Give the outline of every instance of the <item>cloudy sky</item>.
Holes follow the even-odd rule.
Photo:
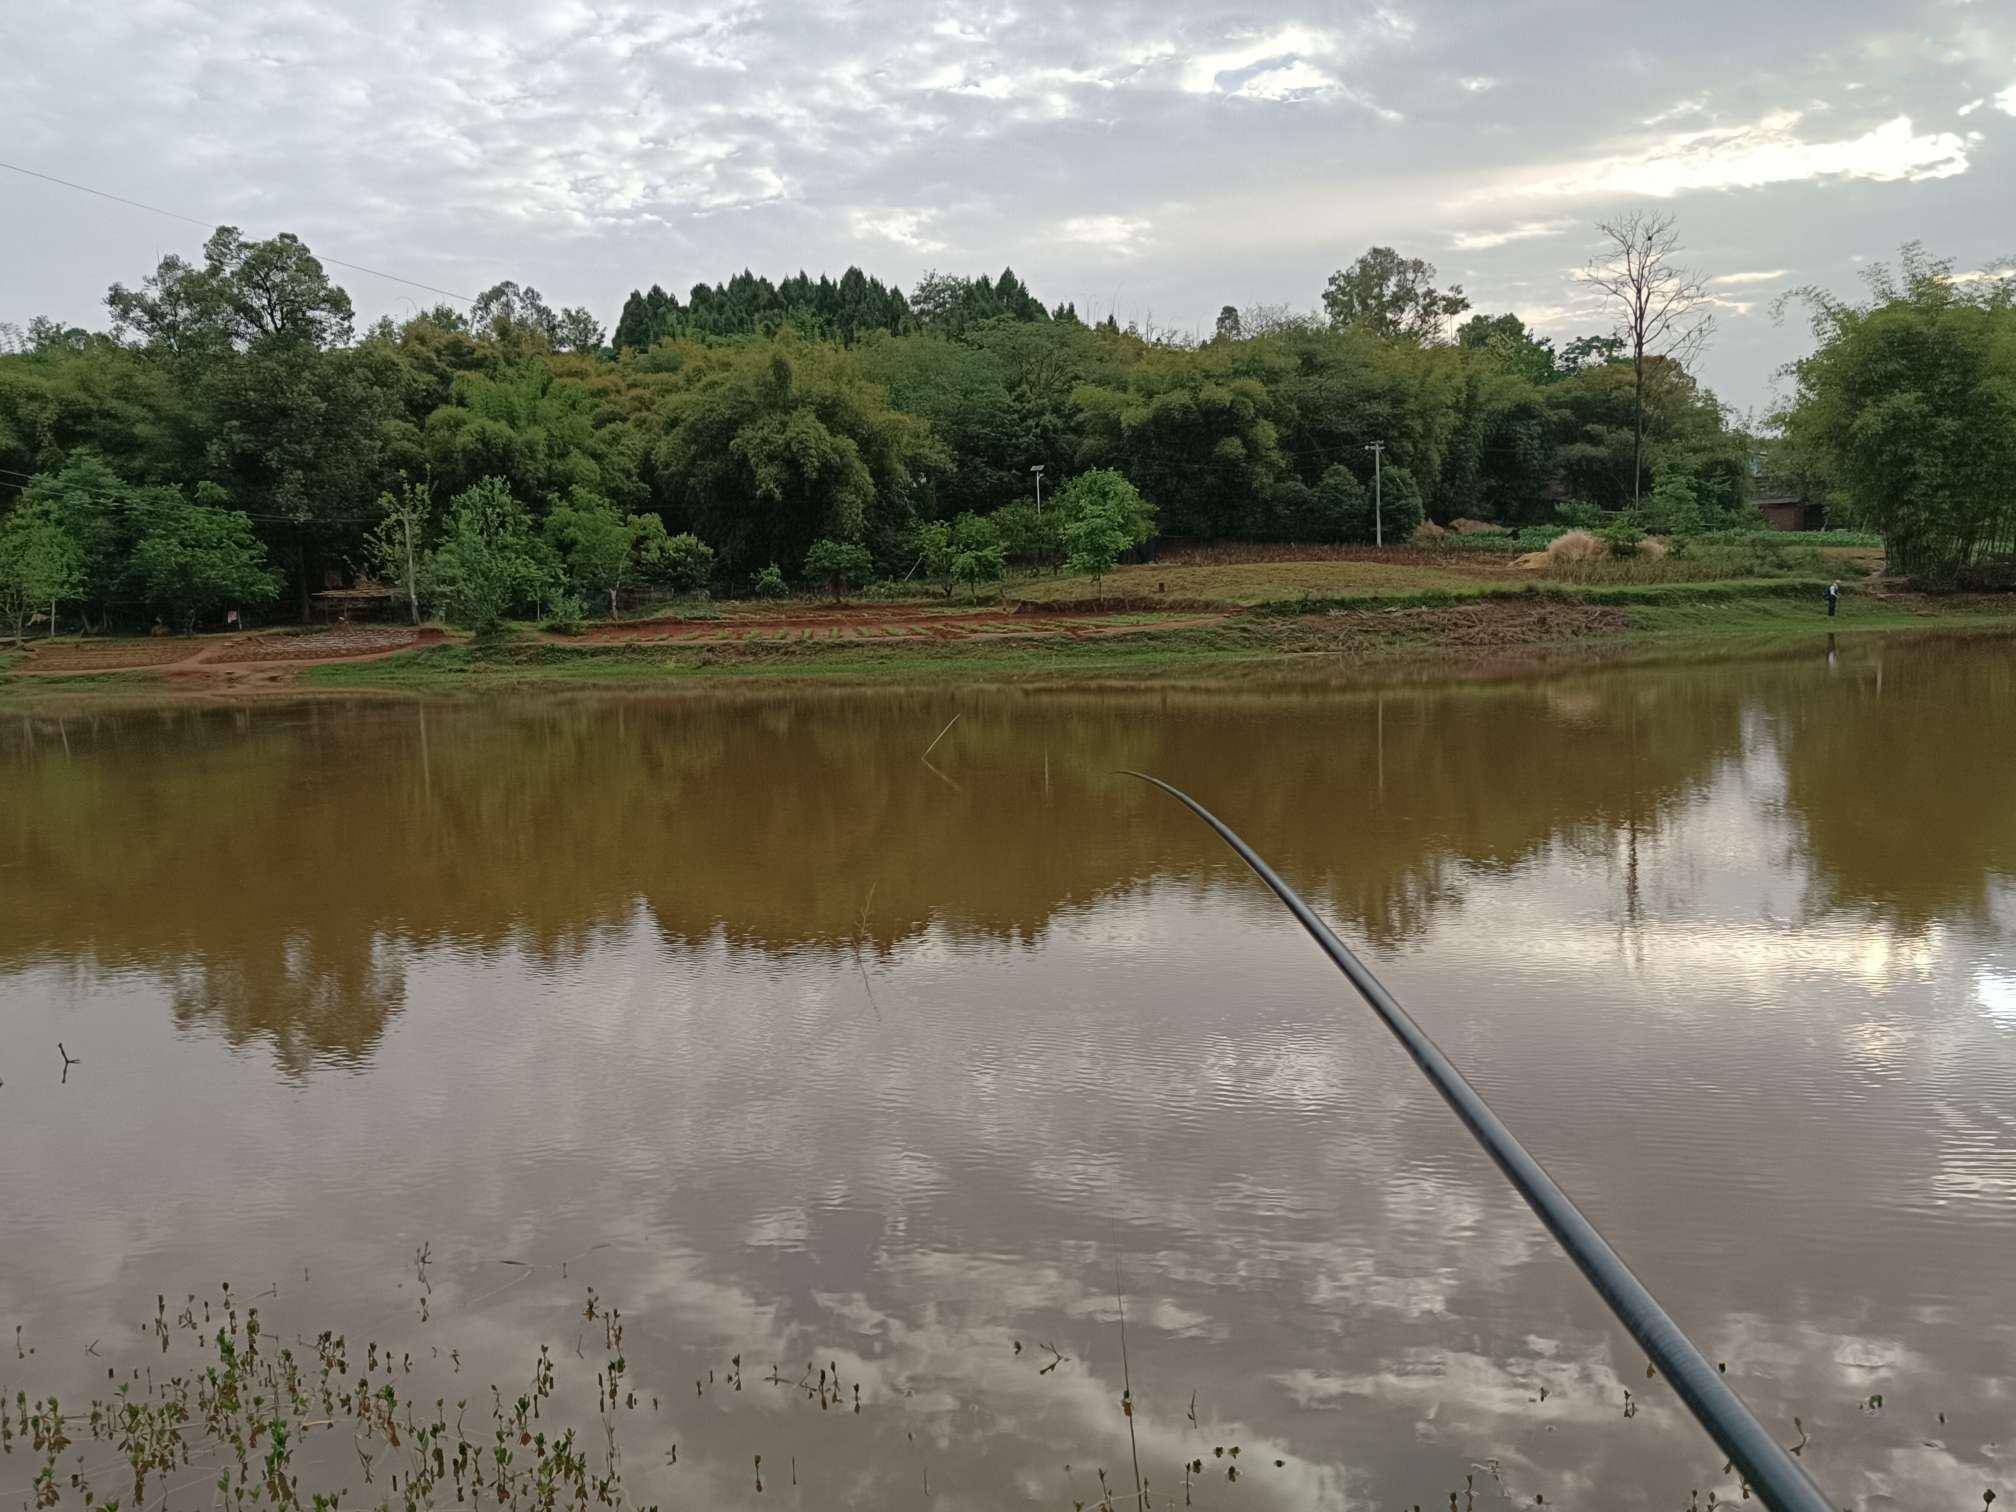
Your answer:
[[[691,5],[441,0],[53,0],[1,8],[0,159],[258,235],[294,230],[321,253],[467,294],[509,276],[613,320],[628,289],[656,281],[678,290],[741,268],[840,272],[849,262],[909,285],[922,271],[1018,271],[1042,296],[1092,313],[1204,332],[1223,303],[1315,304],[1327,274],[1376,242],[1431,260],[1484,310],[1513,309],[1556,337],[1605,326],[1573,281],[1598,216],[1640,204],[1671,208],[1725,308],[1704,376],[1739,407],[1762,403],[1804,330],[1770,318],[1772,296],[1801,282],[1852,290],[1858,266],[1915,237],[1970,268],[2016,248],[2016,7],[2007,0],[1694,0],[1430,0],[1239,7],[1208,0],[912,5],[890,0],[702,0]],[[201,244],[199,228],[0,171],[0,320],[45,313],[97,323],[104,286]],[[339,269],[363,313],[404,312],[424,291]]]

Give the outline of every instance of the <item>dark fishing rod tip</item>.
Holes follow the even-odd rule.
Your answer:
[[[1127,769],[1121,773],[1150,783],[1174,797],[1215,831],[1277,897],[1407,1052],[1431,1084],[1652,1361],[1686,1407],[1770,1512],[1832,1512],[1832,1505],[1800,1464],[1765,1428],[1598,1231],[1456,1067],[1375,976],[1283,878],[1222,820],[1184,791],[1148,773]]]

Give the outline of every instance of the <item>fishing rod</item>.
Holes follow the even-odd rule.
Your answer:
[[[1269,887],[1399,1041],[1439,1093],[1573,1261],[1751,1489],[1771,1512],[1833,1512],[1833,1506],[1795,1458],[1773,1437],[1588,1220],[1386,988],[1286,882],[1229,827],[1187,793],[1147,773],[1126,771],[1177,799],[1212,828]]]

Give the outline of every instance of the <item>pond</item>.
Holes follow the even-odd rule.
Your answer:
[[[2008,641],[1860,643],[1793,658],[1376,688],[786,693],[470,702],[319,702],[7,716],[0,728],[0,1261],[1,1387],[78,1395],[161,1356],[142,1328],[227,1280],[285,1337],[338,1329],[403,1352],[426,1399],[520,1378],[540,1344],[589,1385],[608,1342],[586,1292],[623,1311],[629,1493],[662,1505],[1090,1506],[1144,1475],[1153,1504],[1269,1508],[1547,1504],[1668,1508],[1738,1491],[1716,1452],[1400,1051],[1269,896],[1191,815],[1118,770],[1148,770],[1190,790],[1246,836],[1364,955],[1837,1501],[1858,1508],[1979,1505],[2016,1487],[2016,658]],[[861,1391],[861,1412],[795,1385],[815,1363]],[[148,1493],[210,1506],[203,1463]],[[0,1489],[19,1503],[36,1465],[0,1456]]]

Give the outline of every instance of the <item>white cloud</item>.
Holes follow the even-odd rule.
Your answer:
[[[1937,179],[1964,173],[1969,165],[1966,141],[1952,133],[1917,133],[1909,117],[1898,116],[1854,138],[1811,142],[1798,135],[1800,112],[1777,112],[1751,125],[1674,134],[1643,150],[1537,170],[1513,182],[1514,192],[1543,197],[1637,194],[1663,198],[1689,191],[1744,188],[1839,177],[1891,182]]]
[[[1185,63],[1181,78],[1181,89],[1193,93],[1211,93],[1219,90],[1219,76],[1239,72],[1264,63],[1288,64],[1305,56],[1327,57],[1334,49],[1334,41],[1328,33],[1297,26],[1290,26],[1218,52],[1195,56]]]
[[[1242,97],[1269,100],[1287,100],[1324,92],[1337,87],[1337,81],[1322,70],[1303,60],[1299,59],[1285,66],[1267,69],[1248,78],[1234,93]]]
[[[1984,104],[1988,103],[1986,97],[1978,97],[1957,108],[1956,114],[1964,118],[1979,110]]]
[[[1452,248],[1465,251],[1492,249],[1515,242],[1559,235],[1573,228],[1578,222],[1568,219],[1541,221],[1529,221],[1495,230],[1463,232],[1456,233],[1452,238]]]
[[[1461,78],[1458,82],[1461,88],[1470,93],[1481,93],[1486,92],[1496,87],[1497,81],[1493,78],[1485,76],[1470,76]]]
[[[1765,271],[1749,271],[1724,274],[1710,278],[1707,282],[1717,285],[1743,285],[1774,281],[1785,277],[1789,269],[1777,269]]]
[[[2006,268],[1973,270],[1952,275],[1944,281],[1956,285],[1964,285],[1999,282],[2016,279],[2016,268]]]
[[[2016,82],[1998,93],[1994,98],[1994,102],[1997,108],[2007,114],[2016,116]]]
[[[937,218],[937,212],[926,209],[908,209],[893,207],[854,208],[848,219],[854,236],[859,239],[880,238],[915,251],[928,253],[944,250],[946,243],[931,234],[931,225]]]
[[[1056,231],[1063,240],[1102,249],[1121,255],[1133,255],[1147,241],[1152,223],[1145,219],[1108,214],[1073,217],[1062,222]]]
[[[1644,119],[1641,124],[1647,127],[1652,127],[1683,116],[1702,113],[1706,108],[1705,98],[1698,97],[1679,101],[1667,109]]]

